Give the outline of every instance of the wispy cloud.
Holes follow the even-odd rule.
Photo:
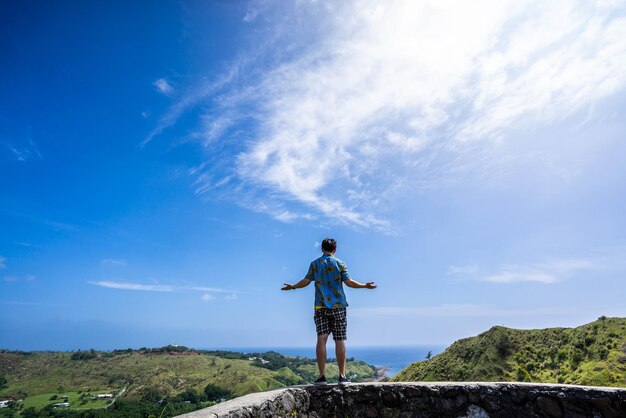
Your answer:
[[[157,292],[201,292],[205,295],[213,293],[225,293],[229,294],[229,299],[233,299],[230,296],[238,294],[240,291],[229,289],[217,288],[202,286],[175,285],[167,284],[150,284],[129,282],[113,281],[89,281],[88,284],[112,289]]]
[[[205,292],[223,293],[227,293],[236,294],[241,292],[227,289],[220,288],[216,288],[201,286],[184,286],[180,288],[183,289],[193,290]]]
[[[469,304],[442,304],[444,305],[419,307],[384,307],[356,308],[351,311],[351,315],[359,317],[399,317],[403,318],[422,317],[505,317],[532,316],[561,315],[576,312],[576,307],[552,307],[528,309],[518,308],[506,308],[490,306]]]
[[[40,302],[22,301],[8,301],[4,300],[6,301],[0,301],[0,304],[5,305],[27,306],[47,306],[54,307],[63,306],[63,305],[47,303]]]
[[[1,256],[0,257],[0,269],[5,269],[7,268],[6,259],[5,257]]]
[[[602,257],[597,256],[586,258],[556,258],[541,262],[526,264],[528,265],[512,264],[507,264],[500,267],[496,273],[486,273],[475,264],[471,264],[464,266],[452,266],[448,267],[448,274],[460,276],[475,280],[506,284],[522,282],[534,282],[546,284],[553,284],[567,279],[578,272],[601,268],[609,263],[612,264],[605,256]]]
[[[238,65],[234,64],[227,72],[223,74],[214,81],[208,83],[204,83],[200,86],[194,86],[178,101],[167,111],[165,115],[161,117],[155,127],[140,144],[140,147],[144,147],[154,138],[159,135],[167,128],[175,124],[178,119],[183,113],[201,102],[208,97],[218,92],[232,81],[238,73]]]
[[[125,266],[127,265],[127,261],[123,259],[102,259],[101,262],[101,264],[110,265],[121,266]]]
[[[34,275],[31,274],[27,275],[8,275],[4,276],[4,281],[7,282],[35,282],[38,278]]]
[[[29,138],[26,144],[19,145],[9,142],[3,142],[4,146],[10,151],[17,160],[23,162],[34,158],[42,160],[43,158],[37,146],[33,140]]]
[[[461,266],[449,266],[448,269],[447,273],[451,275],[473,275],[477,274],[479,270],[477,265],[472,263],[473,264],[469,264]]]
[[[131,290],[143,291],[158,292],[173,292],[177,290],[175,286],[167,285],[148,284],[144,284],[124,282],[102,281],[98,281],[94,282],[87,282],[90,284],[102,287],[114,289]]]
[[[174,91],[173,87],[167,79],[163,78],[159,78],[153,82],[153,85],[157,91],[167,96],[171,95]]]
[[[482,280],[490,282],[501,283],[530,282],[537,282],[547,284],[555,283],[565,279],[571,274],[578,271],[592,269],[597,267],[593,261],[582,259],[560,259],[529,266],[511,265],[504,266],[498,273],[483,277]]]
[[[13,242],[17,245],[25,247],[35,247],[35,245],[31,244],[31,243],[19,241],[17,241]]]
[[[249,8],[243,21],[258,23],[263,13],[269,36],[257,43],[265,46],[252,61],[264,71],[229,71],[201,93],[189,95],[174,105],[145,140],[144,145],[193,105],[208,101],[212,105],[202,121],[204,138],[214,142],[229,136],[234,108],[242,111],[250,126],[243,151],[240,144],[224,151],[222,157],[231,161],[229,175],[237,176],[226,187],[239,194],[257,191],[258,200],[273,210],[259,210],[287,223],[312,212],[345,224],[390,231],[393,227],[384,215],[389,202],[402,193],[483,165],[486,158],[491,158],[511,130],[528,129],[560,121],[604,98],[624,89],[626,79],[626,15],[622,2],[572,0],[557,3],[507,1],[448,2],[374,1],[300,2],[294,6],[275,1]],[[501,276],[500,280],[516,280],[522,276]],[[534,275],[535,280],[550,281],[547,276]],[[289,51],[276,55],[275,50]]]
[[[30,214],[8,210],[0,209],[0,212],[16,217],[48,226],[56,230],[71,232],[76,232],[80,230],[78,226],[71,224],[57,221]]]
[[[215,296],[209,293],[206,293],[201,296],[201,300],[205,301],[206,302],[210,301],[215,300]]]
[[[546,284],[554,283],[558,280],[557,276],[551,273],[529,269],[519,266],[509,266],[504,270],[496,274],[485,277],[483,280],[491,282],[502,283],[527,282],[538,282]]]

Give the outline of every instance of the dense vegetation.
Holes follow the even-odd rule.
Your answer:
[[[518,330],[497,326],[477,336],[457,341],[442,353],[427,360],[411,364],[391,380],[398,381],[516,381],[575,384],[606,386],[626,386],[626,318],[611,318],[601,317],[597,321],[575,328],[556,328],[537,330]]]
[[[0,350],[0,398],[13,398],[23,402],[14,402],[11,408],[0,409],[0,416],[49,417],[99,417],[172,416],[197,409],[228,398],[289,385],[309,383],[317,378],[317,368],[314,359],[287,357],[275,352],[245,354],[232,352],[195,350],[179,346],[167,346],[153,349],[143,348],[137,350],[129,349],[104,352],[94,350],[71,352],[23,352]],[[356,381],[375,376],[375,368],[362,362],[349,359],[347,370],[351,378]],[[332,363],[327,366],[327,378],[337,380],[337,365]],[[113,403],[111,398],[97,398],[98,393],[119,395]],[[70,408],[56,407],[53,404],[69,401]]]

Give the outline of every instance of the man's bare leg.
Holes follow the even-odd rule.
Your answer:
[[[339,372],[340,376],[346,377],[345,373],[346,361],[346,348],[345,341],[341,340],[336,340],[335,343],[336,356],[338,364]]]
[[[319,370],[321,376],[325,375],[325,368],[327,355],[326,346],[327,341],[328,337],[328,333],[323,335],[318,335],[316,348],[316,352],[317,362]]]

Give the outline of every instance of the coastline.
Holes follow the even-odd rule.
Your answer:
[[[376,370],[376,375],[372,377],[361,380],[364,382],[384,382],[389,380],[390,378],[387,373],[390,369],[390,367],[386,366],[380,366],[382,367],[374,366]]]

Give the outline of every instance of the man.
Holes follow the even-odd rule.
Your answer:
[[[328,335],[332,332],[335,343],[336,354],[339,370],[339,384],[345,384],[350,383],[345,374],[346,359],[347,319],[346,311],[347,303],[343,287],[344,282],[350,288],[359,288],[376,289],[374,282],[360,283],[351,279],[345,264],[334,256],[337,247],[335,239],[327,238],[322,241],[322,249],[323,255],[311,263],[307,275],[300,281],[294,285],[287,283],[281,290],[286,291],[305,287],[315,280],[315,310],[314,319],[316,326],[317,337],[316,354],[320,376],[314,384],[322,385],[326,384],[325,372],[326,358],[326,346]]]

